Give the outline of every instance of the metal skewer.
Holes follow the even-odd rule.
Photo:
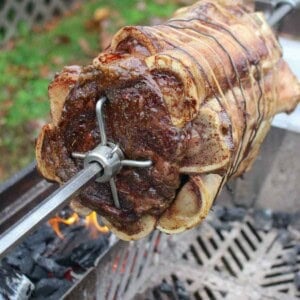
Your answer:
[[[286,16],[296,7],[296,2],[298,1],[286,0],[284,1],[277,1],[277,4],[275,9],[273,13],[268,20],[269,25],[272,27],[273,27],[276,25]]]
[[[102,170],[102,167],[97,163],[91,163],[89,166],[78,173],[66,184],[57,190],[16,223],[13,227],[10,228],[0,235],[0,259],[13,247],[28,235],[40,224],[48,219],[67,204],[69,200],[73,197],[90,182],[95,179]]]

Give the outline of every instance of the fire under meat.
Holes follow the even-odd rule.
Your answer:
[[[64,235],[61,231],[60,226],[62,224],[70,226],[74,224],[78,224],[81,220],[78,214],[74,212],[71,216],[65,219],[58,216],[51,218],[48,222],[56,234],[59,238],[64,239]],[[97,238],[98,234],[101,233],[108,233],[109,231],[108,227],[104,226],[101,226],[98,221],[97,215],[95,211],[94,211],[85,217],[84,222],[85,225],[89,231],[91,238]]]

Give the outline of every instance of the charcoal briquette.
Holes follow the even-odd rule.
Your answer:
[[[0,272],[0,299],[12,299],[25,300],[29,299],[34,289],[33,283],[24,275],[9,266],[5,266],[1,265]]]
[[[62,289],[68,289],[69,286],[70,288],[70,284],[68,281],[55,278],[44,278],[37,283],[36,286],[34,294],[34,299],[45,299],[46,296],[48,298],[53,296],[56,292]],[[55,299],[59,299],[59,296],[58,298]]]
[[[37,281],[43,278],[47,278],[48,276],[48,272],[44,269],[39,266],[40,265],[35,265],[32,272],[31,271],[30,277],[32,280]]]
[[[38,256],[33,257],[35,261],[38,265],[54,275],[55,276],[59,278],[62,278],[67,270],[67,268],[60,265],[55,262],[52,258],[48,258],[40,255],[36,255]]]
[[[290,224],[292,222],[293,216],[291,214],[283,212],[277,212],[273,214],[273,226],[276,228],[287,228]]]
[[[300,291],[300,271],[299,271],[295,274],[294,281],[295,285],[297,290]]]
[[[266,231],[266,232],[271,230],[273,226],[273,213],[271,209],[262,209],[254,211],[254,216],[253,214],[254,220],[254,225],[255,229],[260,230]]]

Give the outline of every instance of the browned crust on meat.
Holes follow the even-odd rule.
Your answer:
[[[128,26],[120,30],[112,40],[111,47],[94,59],[93,64],[82,69],[75,67],[67,68],[55,78],[49,89],[51,105],[52,123],[44,127],[37,141],[36,153],[38,166],[42,175],[51,180],[65,182],[82,168],[82,162],[71,157],[71,152],[87,152],[101,142],[95,114],[95,105],[100,96],[106,96],[108,100],[105,106],[106,127],[109,140],[119,144],[128,159],[152,159],[153,166],[145,170],[125,168],[115,177],[122,209],[113,206],[109,186],[93,183],[81,193],[73,205],[78,211],[86,206],[104,216],[105,223],[123,240],[139,239],[156,228],[169,233],[176,233],[195,226],[205,218],[215,198],[228,179],[242,174],[250,168],[270,127],[273,116],[280,111],[292,111],[300,100],[300,84],[282,58],[281,47],[262,14],[255,13],[240,0],[203,0],[189,7],[178,10],[172,19],[164,24],[156,26]]]

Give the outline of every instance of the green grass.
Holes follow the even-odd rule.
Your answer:
[[[0,153],[1,157],[0,170],[0,180],[6,178],[32,160],[34,156],[34,138],[38,132],[40,121],[49,116],[49,104],[47,96],[47,87],[56,72],[61,70],[63,66],[70,64],[88,64],[99,51],[99,39],[97,30],[87,29],[86,22],[91,19],[96,9],[104,7],[108,7],[111,11],[111,26],[108,30],[114,33],[120,25],[133,24],[148,24],[152,17],[167,18],[178,6],[171,1],[166,1],[162,4],[147,0],[143,9],[138,9],[140,0],[115,0],[107,1],[100,0],[96,1],[86,1],[84,5],[71,15],[63,18],[50,30],[36,33],[29,30],[24,23],[19,25],[19,36],[11,50],[0,50]],[[82,40],[87,44],[90,50],[87,55],[80,45]]]

